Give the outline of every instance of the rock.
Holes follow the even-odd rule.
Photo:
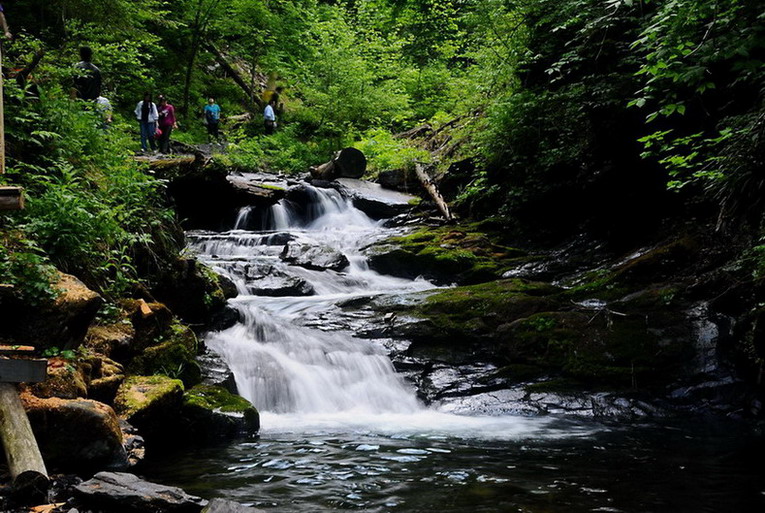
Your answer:
[[[305,243],[289,242],[285,247],[280,256],[281,259],[291,264],[315,270],[331,270],[340,271],[349,265],[348,259],[341,253],[327,246],[318,246]]]
[[[227,299],[237,295],[236,286],[228,279],[219,275],[203,264],[194,259],[180,259],[164,273],[152,290],[155,297],[165,303],[173,313],[185,321],[191,323],[205,323],[216,313],[225,307]]]
[[[30,389],[35,396],[42,398],[50,398],[55,397],[65,399],[88,398],[88,391],[82,371],[77,361],[70,361],[59,357],[55,357],[48,360],[47,377],[45,381],[31,385]]]
[[[56,398],[44,399],[37,398],[25,392],[22,399],[46,464],[62,472],[84,472],[107,468],[112,469],[125,469],[128,464],[126,451],[123,446],[123,438],[117,417],[111,407],[97,401],[82,399],[68,400]]]
[[[246,201],[246,204],[254,204],[271,205],[277,202],[285,196],[284,182],[269,182],[263,179],[266,175],[260,174],[244,173],[227,176],[227,180],[233,187],[236,195]]]
[[[166,486],[144,481],[132,474],[112,472],[99,472],[90,480],[78,485],[74,488],[78,499],[88,508],[102,508],[108,511],[115,511],[129,513],[142,513],[146,512],[161,513],[199,513],[207,502],[198,497],[189,495],[179,488]]]
[[[133,358],[128,367],[131,373],[143,375],[163,374],[181,379],[186,386],[193,386],[201,381],[201,371],[196,361],[198,342],[196,336],[191,329],[178,323],[174,323],[164,335],[161,343],[144,349],[142,353]]]
[[[309,296],[315,293],[314,288],[303,279],[293,276],[273,276],[265,276],[261,278],[247,282],[247,288],[250,294],[254,295],[275,297],[296,296]]]
[[[352,199],[354,206],[374,219],[390,218],[409,211],[415,205],[419,203],[420,197],[384,189],[380,184],[351,178],[338,178],[335,182],[343,195]]]
[[[115,361],[105,357],[95,357],[91,360],[97,360],[98,364],[92,367],[88,389],[88,395],[93,399],[110,404],[113,402],[119,387],[125,379],[124,369],[122,365]]]
[[[134,329],[135,336],[128,352],[132,355],[140,353],[144,349],[156,343],[169,329],[174,320],[173,314],[166,305],[156,302],[146,303],[149,313],[145,313],[141,306],[141,302],[136,300],[123,300],[121,303],[126,314]]]
[[[264,513],[264,510],[245,506],[232,501],[217,498],[219,499],[212,499],[207,506],[202,511],[202,513]]]
[[[367,162],[366,158],[360,150],[352,147],[347,147],[336,153],[329,162],[318,166],[312,166],[310,169],[311,176],[315,179],[322,180],[331,180],[338,177],[361,178],[364,174],[366,170]]]
[[[500,244],[496,234],[487,234],[471,226],[445,226],[432,228],[423,228],[403,236],[393,237],[365,248],[370,267],[378,272],[412,279],[420,275],[441,284],[470,284],[496,280],[508,269],[518,264],[520,260],[530,258],[525,251]]]
[[[414,171],[407,169],[397,169],[379,172],[377,181],[383,188],[408,193],[414,191],[419,192],[422,186]]]
[[[88,329],[103,302],[101,296],[90,289],[76,277],[68,274],[59,273],[57,282],[51,285],[60,292],[56,299],[31,308],[26,304],[14,299],[4,300],[2,315],[4,319],[13,319],[14,322],[0,322],[0,339],[5,338],[18,345],[32,345],[40,350],[54,347],[65,349],[72,349],[82,344]]]
[[[130,376],[120,387],[114,402],[115,410],[119,416],[138,428],[146,439],[148,444],[154,443],[159,444],[173,437],[173,428],[183,402],[184,387],[182,381],[162,376]]]
[[[85,340],[85,346],[101,354],[108,356],[114,355],[117,358],[123,358],[130,353],[135,334],[135,330],[129,321],[125,320],[109,325],[94,325],[89,328]]]
[[[239,436],[256,434],[260,426],[259,421],[259,413],[247,400],[221,387],[206,385],[197,385],[186,392],[181,413],[184,436],[188,438],[190,442],[201,442],[219,439],[228,439]]]

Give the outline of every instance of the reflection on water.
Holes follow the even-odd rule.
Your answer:
[[[222,497],[259,507],[275,513],[349,510],[462,513],[473,512],[581,513],[586,512],[665,513],[744,513],[765,511],[765,450],[762,439],[734,424],[654,426],[601,425],[547,420],[543,426],[531,423],[529,437],[517,433],[515,439],[505,440],[456,437],[417,431],[379,434],[319,428],[302,433],[264,432],[260,439],[176,456],[161,470],[150,471],[150,477],[205,497]]]

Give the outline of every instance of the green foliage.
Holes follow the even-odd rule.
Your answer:
[[[414,167],[417,162],[426,163],[430,161],[430,153],[409,143],[404,139],[394,137],[390,132],[380,129],[372,129],[363,134],[362,139],[353,145],[364,153],[368,161],[368,174],[374,176],[381,171],[400,169],[414,172]]]
[[[56,279],[56,271],[46,258],[35,242],[25,237],[21,231],[16,230],[4,231],[0,230],[2,241],[0,245],[0,283],[13,286],[15,294],[23,301],[31,305],[37,305],[52,300],[58,295],[52,284]]]

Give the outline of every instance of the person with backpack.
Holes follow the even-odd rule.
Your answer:
[[[177,128],[174,105],[170,104],[165,96],[161,95],[159,96],[158,119],[158,126],[161,133],[158,140],[160,153],[166,154],[170,153],[170,136],[174,128]]]
[[[157,122],[159,117],[156,105],[153,103],[151,93],[146,92],[143,99],[137,104],[134,112],[140,126],[140,139],[143,152],[147,152],[150,146],[152,151],[156,151],[155,135]]]
[[[215,103],[215,99],[211,96],[208,100],[208,104],[204,108],[204,113],[205,123],[207,127],[208,135],[208,141],[212,143],[213,137],[217,143],[220,143],[219,125],[220,121],[221,109],[219,105]]]
[[[92,51],[90,47],[80,47],[79,52],[81,61],[75,64],[74,91],[76,98],[89,101],[94,101],[101,95],[102,79],[100,70],[92,62]]]

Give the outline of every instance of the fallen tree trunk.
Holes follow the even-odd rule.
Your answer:
[[[332,180],[339,177],[350,178],[360,178],[365,174],[367,162],[366,158],[360,150],[352,147],[348,147],[343,149],[336,153],[330,161],[321,165],[312,167],[310,171],[313,178],[323,180]]]
[[[27,416],[22,404],[15,386],[10,383],[0,383],[0,432],[10,473],[13,480],[13,493],[21,498],[35,498],[44,497],[47,492],[50,483],[45,466]]]
[[[218,63],[224,70],[245,93],[253,104],[259,108],[263,108],[264,107],[263,103],[259,97],[237,70],[233,68],[223,53],[211,43],[207,42],[205,46],[213,55]]]
[[[435,202],[437,207],[447,221],[454,220],[448,205],[439,191],[436,185],[425,169],[423,165],[417,163],[415,167],[417,177],[424,188]]]

